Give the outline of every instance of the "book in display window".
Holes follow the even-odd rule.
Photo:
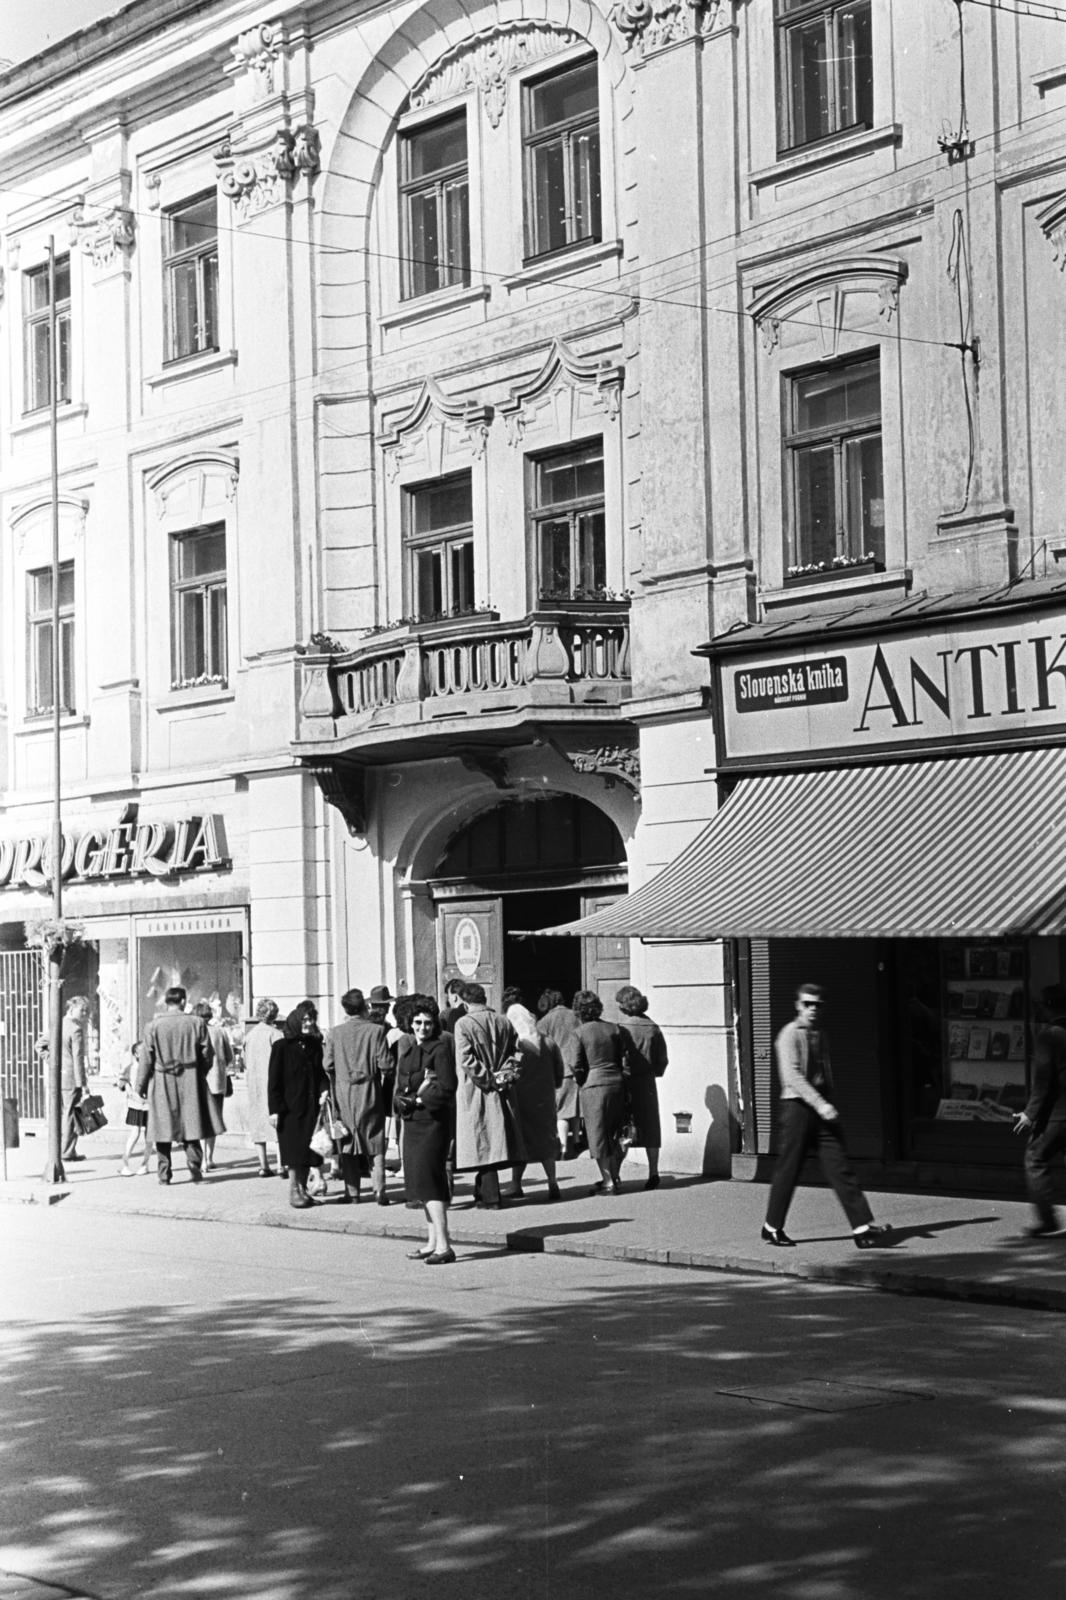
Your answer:
[[[944,941],[941,946],[942,1092],[934,1113],[936,1121],[1011,1126],[1015,1112],[1025,1108],[1029,1078],[1029,959],[1025,940],[998,942]]]

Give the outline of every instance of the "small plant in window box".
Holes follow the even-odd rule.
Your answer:
[[[884,570],[883,563],[879,561],[873,551],[858,555],[840,555],[829,561],[788,566],[785,584],[810,584],[845,577],[861,576]]]
[[[539,607],[546,609],[564,607],[570,605],[581,607],[613,605],[629,606],[632,596],[632,590],[615,591],[604,586],[590,587],[578,587],[565,593],[542,592],[539,596]]]

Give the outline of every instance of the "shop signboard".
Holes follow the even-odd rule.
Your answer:
[[[64,832],[62,843],[62,877],[69,882],[139,878],[169,878],[192,873],[223,870],[230,866],[223,818],[218,815],[195,816],[175,821],[141,821],[125,813],[112,828],[89,828],[77,836]],[[29,835],[17,838],[0,839],[0,888],[46,888],[51,880],[51,840],[49,836]]]
[[[1066,733],[1066,613],[1060,610],[952,620],[939,630],[891,631],[828,643],[823,631],[807,645],[748,655],[725,653],[716,662],[724,766],[832,753],[858,754],[951,742],[983,743]]]

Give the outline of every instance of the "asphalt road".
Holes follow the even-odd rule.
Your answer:
[[[0,1569],[105,1600],[152,1596],[217,1600],[646,1600],[699,1594],[760,1600],[1059,1599],[1066,1591],[1066,1319],[1053,1313],[910,1300],[849,1289],[569,1258],[469,1249],[455,1268],[429,1269],[406,1259],[408,1243],[231,1225],[96,1216],[12,1205],[0,1218]],[[755,1399],[721,1391],[755,1387],[773,1392]]]

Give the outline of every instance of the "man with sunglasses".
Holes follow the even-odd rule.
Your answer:
[[[883,1244],[889,1228],[877,1226],[848,1158],[838,1112],[832,1101],[833,1084],[827,1037],[820,1026],[826,1000],[822,986],[806,982],[796,991],[796,1018],[782,1029],[774,1042],[780,1080],[778,1157],[761,1239],[777,1247],[792,1246],[795,1242],[784,1232],[784,1224],[806,1155],[815,1150],[823,1172],[846,1212],[857,1248],[866,1249]]]

